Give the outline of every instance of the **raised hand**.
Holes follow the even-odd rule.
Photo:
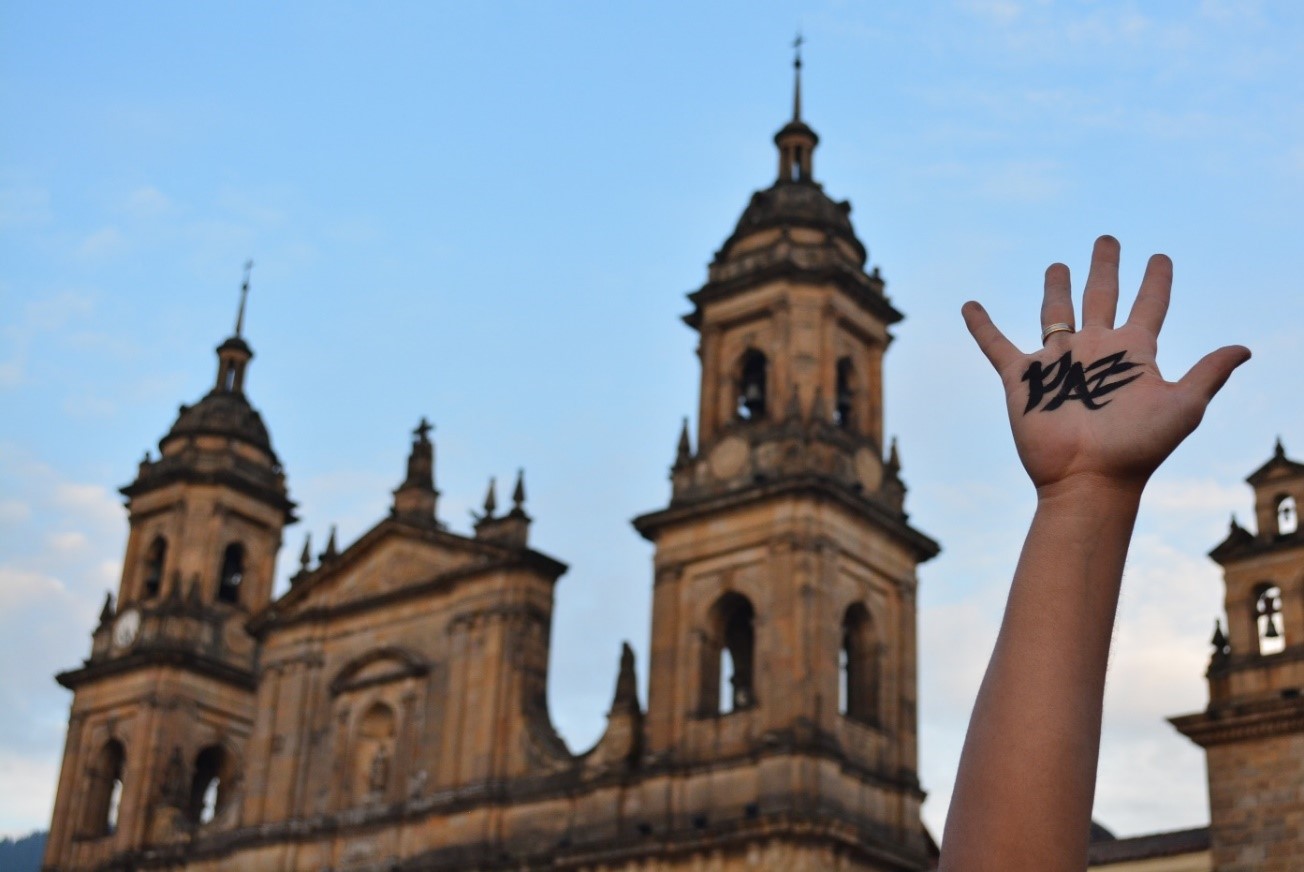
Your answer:
[[[1114,328],[1118,297],[1119,242],[1111,236],[1097,238],[1082,302],[1082,326],[1076,330],[1068,267],[1057,263],[1047,268],[1041,315],[1045,346],[1025,355],[1002,334],[979,303],[969,302],[961,309],[969,330],[1003,381],[1016,449],[1038,490],[1085,477],[1139,489],[1165,458],[1199,424],[1207,405],[1235,368],[1251,357],[1244,346],[1226,346],[1207,355],[1177,382],[1165,382],[1156,364],[1157,339],[1168,308],[1172,281],[1172,263],[1165,255],[1152,255],[1127,322]]]

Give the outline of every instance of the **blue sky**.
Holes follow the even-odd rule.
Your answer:
[[[464,532],[489,480],[525,467],[535,545],[572,565],[558,588],[549,702],[571,748],[583,750],[601,730],[622,638],[633,642],[645,682],[651,554],[627,519],[664,504],[679,418],[696,410],[694,336],[678,319],[750,195],[775,177],[773,134],[790,112],[790,40],[799,26],[807,36],[805,115],[822,137],[814,170],[831,195],[853,201],[853,219],[905,320],[886,362],[887,430],[899,436],[913,522],[942,542],[944,554],[921,570],[921,762],[929,824],[940,828],[968,712],[1032,503],[1007,437],[997,383],[962,329],[959,304],[978,297],[1019,344],[1036,342],[1041,270],[1056,259],[1083,273],[1094,236],[1110,231],[1124,243],[1124,285],[1134,287],[1149,253],[1164,250],[1177,264],[1174,301],[1159,361],[1172,378],[1215,345],[1242,341],[1256,352],[1151,487],[1131,555],[1110,680],[1096,816],[1123,834],[1205,823],[1203,756],[1161,719],[1203,707],[1207,639],[1222,602],[1217,568],[1202,555],[1221,539],[1232,510],[1249,523],[1250,492],[1240,479],[1267,458],[1278,433],[1296,458],[1304,456],[1304,412],[1297,401],[1304,148],[1304,11],[1289,3],[957,2],[921,3],[280,3],[182,4],[2,3],[0,35],[0,391],[0,729],[0,833],[17,834],[47,824],[69,699],[50,676],[81,661],[105,590],[114,587],[127,527],[115,489],[215,374],[214,346],[231,331],[243,261],[255,260],[246,334],[256,351],[248,391],[268,423],[304,521],[288,531],[280,572],[291,569],[306,531],[320,545],[332,523],[349,542],[382,516],[403,471],[408,432],[422,414],[435,421],[442,518]]]

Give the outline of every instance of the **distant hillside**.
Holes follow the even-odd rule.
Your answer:
[[[0,841],[0,872],[39,872],[43,852],[48,832],[35,832],[17,840],[6,837]]]

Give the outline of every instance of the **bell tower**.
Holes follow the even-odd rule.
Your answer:
[[[1241,527],[1233,517],[1227,537],[1209,555],[1224,569],[1226,633],[1218,621],[1212,641],[1213,651],[1208,669],[1209,701],[1206,711],[1171,719],[1176,728],[1206,750],[1211,820],[1210,837],[1215,869],[1284,872],[1304,867],[1304,533],[1299,530],[1297,508],[1304,499],[1304,465],[1288,458],[1279,439],[1271,459],[1247,478],[1255,494],[1256,533]]]
[[[245,395],[246,375],[253,353],[242,334],[248,278],[246,274],[234,333],[217,348],[217,371],[212,389],[195,405],[182,405],[176,421],[159,443],[159,457],[145,455],[134,480],[120,490],[126,498],[129,529],[118,594],[107,598],[84,665],[57,678],[74,695],[45,868],[87,868],[116,857],[128,864],[133,851],[183,840],[217,816],[233,815],[244,745],[253,721],[255,642],[244,627],[249,616],[270,602],[283,526],[295,520],[284,477],[264,423]]]
[[[701,375],[696,447],[685,422],[671,474],[672,494],[668,508],[636,518],[635,527],[656,546],[650,679],[645,748],[649,764],[706,773],[711,786],[684,790],[686,819],[700,822],[733,817],[768,821],[782,832],[820,832],[819,841],[859,869],[912,870],[926,867],[916,746],[916,566],[938,553],[937,543],[907,524],[898,452],[884,445],[882,364],[894,324],[903,318],[886,296],[884,280],[852,228],[849,202],[832,200],[814,177],[814,153],[820,139],[801,116],[801,57],[797,57],[792,118],[777,132],[777,181],[753,195],[732,233],[717,253],[684,321],[698,333]],[[812,869],[830,859],[811,856]]]

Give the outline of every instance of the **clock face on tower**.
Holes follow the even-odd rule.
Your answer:
[[[130,609],[120,614],[116,622],[113,631],[113,642],[116,647],[121,648],[129,647],[136,639],[140,623],[140,614],[134,609]]]

